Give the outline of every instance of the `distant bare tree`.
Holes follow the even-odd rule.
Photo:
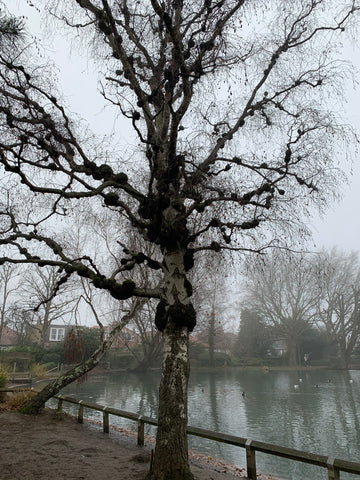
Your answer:
[[[32,311],[31,322],[28,326],[34,331],[33,340],[43,346],[47,340],[47,336],[49,332],[50,325],[58,320],[65,321],[69,321],[71,313],[73,312],[75,303],[75,296],[70,292],[74,289],[74,284],[66,283],[62,285],[60,281],[61,277],[56,268],[49,266],[36,266],[24,272],[24,277],[21,286],[21,299],[19,302],[24,310]]]
[[[216,255],[202,254],[199,259],[196,266],[193,270],[190,278],[191,282],[194,286],[193,301],[197,311],[198,317],[198,335],[208,344],[209,360],[210,367],[215,365],[215,352],[217,344],[221,342],[227,321],[229,308],[234,308],[234,299],[232,302],[229,293],[229,287],[227,284],[227,279],[229,272],[233,267],[232,262],[224,255]]]
[[[158,365],[161,358],[163,345],[161,333],[154,327],[153,318],[155,313],[156,307],[153,302],[143,300],[141,306],[128,324],[128,328],[121,331],[118,336],[123,346],[134,358],[136,362],[133,371],[146,371],[150,368]],[[138,299],[132,299],[130,303],[138,302]]]
[[[9,264],[0,266],[0,338],[1,338],[3,329],[6,324],[10,321],[10,311],[12,307],[11,297],[15,293],[18,288],[18,281],[19,270],[16,266]]]
[[[320,283],[319,287],[323,291],[318,303],[318,318],[319,324],[325,326],[329,339],[340,358],[340,367],[347,369],[349,365],[351,355],[358,344],[360,339],[360,264],[358,254],[355,252],[348,254],[342,253],[335,249],[329,251],[322,251],[319,256],[318,263],[318,268],[322,275],[318,277]]]
[[[23,346],[24,345],[31,345],[33,342],[33,337],[31,329],[32,319],[32,312],[19,306],[17,303],[13,303],[9,308],[8,317],[8,324],[11,329],[16,333],[17,339],[17,345]]]
[[[108,302],[112,306],[111,310],[116,318],[110,321],[110,325],[114,326],[125,309],[132,310],[136,304],[136,310],[127,328],[122,331],[118,335],[126,349],[132,354],[136,361],[135,370],[146,370],[159,362],[163,348],[162,336],[153,321],[156,312],[157,302],[150,298],[143,298],[140,303],[138,298],[134,297],[120,303],[115,300]],[[139,286],[144,287],[161,284],[161,274],[159,268],[148,268],[141,260],[141,256],[137,258],[138,264],[136,269],[130,268],[125,275],[123,253],[137,252],[141,251],[150,262],[158,256],[157,248],[150,244],[143,244],[142,240],[138,233],[132,229],[122,230],[122,237],[126,238],[126,245],[120,238],[115,246],[113,243],[114,234],[118,229],[118,224],[114,225],[113,218],[100,216],[95,211],[91,220],[98,226],[102,238],[112,259],[113,269],[119,272],[119,277],[124,280],[129,279]],[[129,328],[138,336],[139,342],[135,346],[129,337]],[[156,263],[153,267],[157,267]]]
[[[304,333],[316,321],[317,306],[320,296],[317,280],[318,271],[314,256],[276,252],[272,254],[249,263],[247,274],[247,287],[248,295],[246,301],[246,305],[257,312],[267,324],[271,326],[276,336],[286,342],[289,365],[297,365],[301,363],[299,346]]]
[[[24,21],[9,14],[7,11],[3,1],[0,1],[0,49],[4,51],[10,49],[14,49],[18,51],[22,44],[24,39]]]

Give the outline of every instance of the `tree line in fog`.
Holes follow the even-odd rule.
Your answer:
[[[222,364],[256,364],[268,361],[291,365],[327,363],[332,366],[347,368],[359,345],[360,327],[359,299],[360,291],[360,269],[358,253],[346,254],[333,249],[314,253],[298,254],[276,250],[271,253],[248,259],[243,266],[243,286],[237,285],[239,292],[230,292],[223,278],[230,266],[223,262],[208,264],[204,261],[195,273],[197,277],[194,297],[199,313],[198,327],[192,335],[191,350],[194,363],[214,366]],[[0,324],[0,334],[7,326],[17,334],[17,344],[24,346],[38,345],[46,346],[49,329],[52,324],[62,322],[76,327],[79,335],[92,344],[94,351],[99,337],[99,332],[90,333],[83,323],[93,323],[100,318],[111,327],[124,312],[115,309],[111,297],[101,303],[86,281],[65,285],[60,293],[53,298],[51,294],[58,281],[56,270],[49,267],[20,270],[14,266],[3,265],[0,270],[1,287]],[[149,299],[136,306],[129,300],[127,310],[133,309],[133,315],[128,327],[119,333],[120,350],[127,353],[121,360],[113,361],[118,365],[126,365],[139,370],[160,366],[162,339],[152,320],[157,305]],[[229,323],[229,312],[237,321]]]
[[[360,268],[358,254],[354,252],[347,254],[334,249],[309,254],[293,254],[276,251],[269,256],[251,259],[246,266],[246,292],[243,304],[240,328],[235,350],[240,357],[263,357],[272,352],[273,355],[283,356],[289,365],[310,364],[320,360],[330,361],[333,366],[348,368],[352,356],[359,346],[360,324]]]

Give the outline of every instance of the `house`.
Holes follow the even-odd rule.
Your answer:
[[[133,329],[127,327],[123,327],[121,331],[117,334],[110,348],[114,350],[119,349],[130,349],[139,344],[142,340],[141,336]],[[105,326],[105,335],[107,338],[113,327],[112,325]],[[93,329],[98,329],[101,327],[97,326],[90,327]]]
[[[214,334],[214,351],[218,352],[222,352],[230,355],[237,338],[237,335],[232,332],[225,331],[221,329]],[[205,329],[195,334],[191,335],[190,340],[191,345],[200,345],[208,350],[210,348],[209,343],[209,331]]]
[[[50,346],[55,344],[64,340],[73,326],[69,325],[59,324],[52,324],[47,328],[45,339],[46,337],[45,344],[46,346]]]
[[[3,327],[0,340],[0,350],[6,350],[17,345],[18,341],[17,335],[15,331],[10,328],[6,326],[3,326]]]
[[[141,339],[140,335],[133,330],[126,327],[124,327],[119,333],[115,339],[111,347],[111,348],[116,349],[130,348],[130,349],[140,343],[141,343]]]
[[[284,339],[277,339],[279,340],[274,340],[270,348],[267,353],[268,357],[276,358],[280,358],[286,355],[287,351],[287,347],[286,343]]]

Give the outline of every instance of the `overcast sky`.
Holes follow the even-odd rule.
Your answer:
[[[43,54],[53,57],[59,67],[59,74],[60,88],[64,93],[67,104],[71,106],[71,110],[79,114],[88,121],[95,133],[105,134],[114,129],[122,135],[125,141],[126,133],[121,134],[123,128],[119,128],[119,122],[114,124],[114,120],[108,121],[112,116],[109,111],[104,111],[101,97],[94,95],[98,78],[91,72],[91,63],[76,54],[76,48],[72,48],[64,37],[52,43],[49,39]],[[343,164],[347,172],[353,171],[353,175],[349,177],[349,185],[342,188],[343,198],[339,203],[330,205],[323,219],[316,215],[310,221],[314,236],[314,248],[329,247],[336,246],[347,251],[360,250],[360,156],[354,156],[352,166]],[[41,28],[40,16],[36,9],[26,0],[4,0],[11,13],[27,16],[27,26],[32,35],[40,36]],[[346,116],[360,133],[360,90],[356,91],[347,93],[349,100],[347,106],[348,112]],[[348,51],[356,66],[360,71],[360,50],[349,44]],[[32,3],[36,5],[36,0]]]

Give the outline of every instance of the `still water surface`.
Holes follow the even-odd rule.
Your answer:
[[[245,371],[236,369],[226,369],[215,372],[192,371],[189,384],[189,424],[195,426],[298,449],[353,461],[360,462],[360,371],[343,372],[319,370],[280,372]],[[157,416],[159,374],[155,372],[143,374],[132,374],[123,372],[99,377],[92,377],[83,385],[72,385],[63,390],[64,393],[105,405],[150,416]],[[313,479],[326,480],[327,470],[263,454],[257,452],[257,467],[264,473],[269,473],[280,478],[295,480]],[[219,458],[228,463],[241,466],[246,465],[244,449],[190,436],[189,441],[191,449]],[[134,428],[134,423],[110,415],[110,423]],[[341,480],[355,479],[359,476],[342,473]],[[84,415],[96,417],[96,413],[86,410]],[[149,426],[148,433],[154,432]]]

